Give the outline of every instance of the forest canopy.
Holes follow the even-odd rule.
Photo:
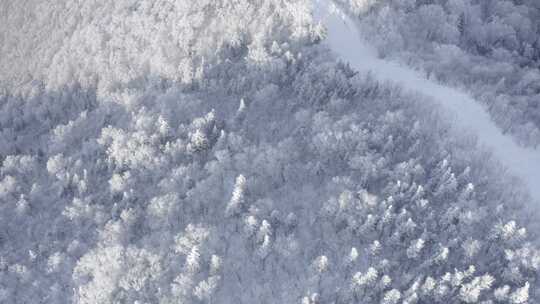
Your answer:
[[[424,97],[358,72],[336,59],[323,43],[325,27],[312,19],[310,0],[98,1],[38,3],[26,0],[0,2],[1,22],[0,99],[0,303],[386,303],[533,303],[540,300],[537,290],[540,259],[535,228],[524,205],[531,200],[521,186],[488,152],[478,147],[472,135],[456,134],[445,114]]]
[[[352,14],[358,17],[359,28],[367,39],[377,48],[381,56],[397,59],[425,72],[429,76],[443,83],[467,90],[484,104],[494,120],[503,131],[512,135],[517,142],[525,146],[536,147],[540,144],[540,2],[533,0],[408,0],[402,1],[380,0],[338,0]]]

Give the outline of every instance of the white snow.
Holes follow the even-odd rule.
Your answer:
[[[330,0],[314,0],[314,10],[315,18],[323,23],[327,29],[326,44],[344,61],[349,63],[352,68],[362,72],[370,71],[377,80],[390,81],[400,84],[406,89],[416,91],[431,98],[453,114],[456,128],[467,130],[477,135],[480,145],[484,146],[491,150],[496,158],[508,169],[509,173],[522,179],[528,188],[533,200],[540,202],[540,152],[517,145],[510,136],[504,135],[481,105],[467,94],[453,88],[445,86],[426,78],[418,72],[396,62],[385,60],[378,58],[376,51],[362,39],[354,21]]]

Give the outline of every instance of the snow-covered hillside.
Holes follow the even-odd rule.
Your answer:
[[[475,124],[466,132],[455,132],[468,122],[448,116],[439,94],[457,92],[428,81],[403,68],[377,59],[370,53],[357,56],[360,48],[336,47],[344,37],[358,44],[353,28],[343,27],[339,18],[321,19],[321,8],[306,0],[210,0],[196,1],[170,0],[68,1],[0,1],[0,303],[387,303],[534,303],[540,301],[539,286],[540,254],[528,190],[499,163],[499,152],[481,148],[475,140]],[[371,66],[376,73],[364,72]]]
[[[359,28],[364,37],[373,45],[379,55],[396,60],[420,70],[429,77],[466,91],[480,101],[500,129],[509,134],[521,145],[537,148],[540,143],[540,2],[536,0],[394,0],[335,0],[347,8],[360,24]]]
[[[418,72],[393,61],[384,60],[379,58],[376,51],[362,39],[356,24],[340,7],[330,0],[316,0],[316,15],[326,26],[328,32],[326,41],[332,50],[344,60],[350,64],[353,69],[369,73],[379,81],[390,81],[401,85],[407,90],[420,93],[430,98],[427,102],[435,102],[440,104],[453,122],[457,132],[469,133],[477,137],[479,144],[484,146],[514,175],[523,179],[535,200],[535,204],[540,204],[540,152],[533,148],[520,147],[508,134],[503,134],[480,103],[464,93],[431,80],[427,79]]]

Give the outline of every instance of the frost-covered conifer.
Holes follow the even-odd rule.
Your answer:
[[[225,212],[226,216],[231,216],[238,215],[242,210],[245,206],[246,202],[246,178],[242,174],[238,176],[237,175],[231,198],[226,207]]]

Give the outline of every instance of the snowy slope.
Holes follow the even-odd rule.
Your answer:
[[[37,0],[0,1],[0,76],[0,303],[104,304],[115,303],[303,303],[514,303],[539,303],[540,251],[535,247],[536,231],[521,214],[528,199],[491,157],[467,137],[449,132],[449,122],[437,112],[437,106],[392,84],[383,83],[340,63],[323,42],[324,28],[311,17],[312,0],[220,0],[186,1],[180,0],[56,1],[39,5]],[[410,71],[376,59],[340,17],[328,16],[330,46],[360,71],[374,70],[381,80],[393,80],[410,89],[426,88],[425,95],[439,97],[441,88],[432,88]],[[318,18],[329,15],[329,1],[318,7]]]
[[[518,176],[526,183],[535,201],[540,200],[540,152],[518,146],[509,136],[502,134],[481,105],[467,94],[425,78],[422,74],[395,62],[383,60],[377,57],[376,51],[363,41],[354,22],[336,5],[332,1],[324,0],[315,0],[315,14],[327,27],[327,36],[326,41],[332,50],[355,69],[361,71],[370,71],[375,78],[384,81],[390,81],[400,84],[405,88],[416,91],[431,98],[450,111],[455,120],[457,128],[462,129],[477,135],[480,144],[492,150],[494,154],[512,174]]]

